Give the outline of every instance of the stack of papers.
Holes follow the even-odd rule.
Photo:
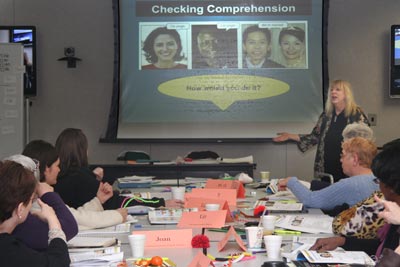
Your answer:
[[[333,218],[327,215],[314,215],[310,216],[306,214],[292,215],[279,215],[279,219],[276,221],[275,226],[278,227],[291,230],[298,231],[315,234],[324,233],[332,234],[332,224]]]
[[[152,184],[152,179],[156,177],[152,176],[137,176],[133,175],[135,176],[129,176],[117,179],[119,188],[150,188]]]
[[[77,236],[68,241],[69,254],[71,261],[71,266],[109,266],[111,263],[123,261],[123,253],[121,250],[120,245],[117,244],[117,239],[113,237],[91,237]]]
[[[112,237],[93,237],[75,236],[75,237],[68,241],[67,244],[69,248],[95,248],[106,247],[111,246],[117,244],[117,239]]]
[[[302,250],[301,253],[307,260],[308,262],[313,263],[329,263],[358,264],[368,266],[374,266],[375,264],[373,260],[363,251],[348,251],[340,250],[320,252],[316,251],[306,250]]]
[[[186,208],[182,209],[158,209],[149,211],[148,216],[149,220],[151,224],[178,224],[183,212],[189,212],[198,211],[198,209],[196,208]]]
[[[301,212],[303,208],[303,204],[291,201],[274,201],[276,202],[260,200],[255,202],[254,209],[258,206],[265,206],[267,209],[267,211],[278,212]]]
[[[131,223],[137,222],[136,218],[129,215],[128,214],[128,218],[129,222],[124,223],[113,226],[102,228],[87,230],[79,231],[78,235],[76,236],[83,237],[92,237],[109,238],[111,237],[115,239],[116,237],[120,242],[125,243],[129,242],[128,241],[128,236],[131,231]]]

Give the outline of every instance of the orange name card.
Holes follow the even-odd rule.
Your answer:
[[[218,246],[218,251],[221,251],[225,246],[230,239],[230,238],[232,235],[235,239],[240,248],[244,251],[246,251],[246,247],[243,242],[243,241],[239,235],[235,231],[233,226],[231,226],[225,237],[218,243],[217,248]]]
[[[196,255],[191,262],[188,267],[206,267],[210,266],[211,263],[213,267],[214,266],[212,263],[211,259],[206,256],[200,251],[196,254]]]
[[[198,208],[200,212],[205,210],[205,204],[211,203],[218,204],[220,205],[220,209],[223,210],[227,210],[226,222],[232,222],[233,220],[229,206],[226,200],[218,199],[208,199],[193,197],[189,192],[185,198],[184,208]]]
[[[222,228],[225,224],[226,210],[219,210],[217,211],[210,211],[188,212],[184,212],[177,226],[179,228]]]
[[[226,202],[225,200],[221,199],[204,198],[194,197],[189,193],[188,194],[188,195],[185,199],[184,207],[187,208],[198,208],[199,210],[200,211],[205,210],[205,205],[211,203],[220,205],[220,209],[223,209]]]
[[[133,231],[132,234],[146,234],[146,239],[145,248],[184,248],[191,247],[191,243],[193,232],[192,234],[192,229],[179,229],[175,230],[165,230],[143,231]]]
[[[191,196],[195,197],[206,198],[223,199],[227,201],[229,206],[236,206],[236,201],[237,197],[236,196],[237,194],[236,189],[211,189],[193,188],[191,194]]]
[[[212,179],[208,179],[206,184],[205,187],[205,188],[224,189],[235,189],[237,192],[237,198],[245,198],[245,190],[243,185],[240,181],[236,180],[228,180]]]

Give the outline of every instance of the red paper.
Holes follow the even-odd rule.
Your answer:
[[[206,184],[205,187],[205,188],[228,189],[235,189],[237,192],[237,198],[245,198],[245,189],[243,185],[240,181],[236,180],[228,180],[212,179],[208,179]]]
[[[246,247],[243,242],[243,241],[239,235],[235,231],[233,226],[231,226],[225,237],[219,242],[217,248],[218,246],[218,251],[221,251],[225,246],[230,239],[230,238],[232,235],[234,236],[236,241],[240,248],[244,251],[246,251]]]

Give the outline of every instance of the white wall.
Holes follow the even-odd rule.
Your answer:
[[[105,132],[110,104],[113,73],[113,33],[111,0],[33,0],[0,0],[0,25],[36,25],[38,33],[37,63],[38,73],[38,95],[31,106],[30,134],[31,139],[43,139],[53,143],[62,129],[69,127],[82,128],[90,140],[90,159],[92,163],[114,163],[119,152],[129,149],[144,150],[149,152],[153,158],[164,159],[173,159],[194,150],[212,150],[224,157],[237,157],[253,155],[257,164],[257,171],[270,170],[273,176],[280,177],[295,175],[304,178],[311,177],[315,149],[302,155],[294,144],[274,144],[270,143],[248,144],[99,144],[98,140]],[[340,78],[349,80],[354,86],[356,100],[367,112],[377,114],[378,125],[374,128],[379,146],[399,136],[399,99],[388,99],[389,34],[390,25],[399,23],[400,0],[331,0],[329,19],[329,74],[331,79]],[[75,46],[76,56],[83,59],[74,70],[66,68],[66,63],[57,61],[58,58],[63,57],[64,47]]]

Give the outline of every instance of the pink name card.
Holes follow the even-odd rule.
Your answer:
[[[212,179],[208,179],[206,184],[205,187],[206,188],[228,189],[235,189],[237,192],[237,198],[245,198],[245,190],[243,185],[240,181],[236,180],[228,180]]]
[[[200,251],[196,254],[196,255],[191,262],[188,267],[209,267],[212,262],[211,260]],[[213,264],[212,266],[214,266]]]
[[[211,189],[213,188],[207,189],[197,188],[193,188],[191,194],[192,198],[193,197],[207,198],[222,199],[227,201],[229,206],[236,206],[236,204],[237,196],[236,198],[237,193],[236,189]]]
[[[193,233],[192,234],[192,229],[179,229],[175,230],[165,230],[143,231],[133,231],[132,234],[146,234],[146,239],[145,248],[184,248],[191,247],[191,241]]]
[[[188,212],[184,212],[177,226],[179,228],[222,228],[225,224],[226,210],[219,210],[217,211],[210,211]]]

